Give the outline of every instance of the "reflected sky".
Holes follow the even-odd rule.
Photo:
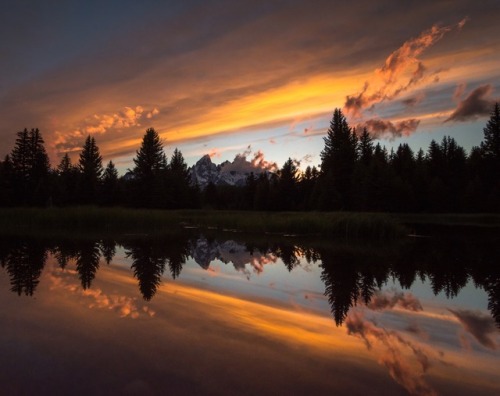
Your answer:
[[[125,240],[114,246],[108,241],[86,241],[83,245],[48,242],[33,244],[17,240],[17,245],[3,241],[0,251],[0,290],[2,305],[0,349],[3,370],[0,376],[8,394],[56,393],[76,393],[113,394],[164,394],[169,391],[184,394],[410,394],[414,395],[465,394],[492,395],[499,393],[500,334],[488,306],[490,297],[484,289],[474,287],[482,274],[467,274],[464,285],[459,270],[444,281],[445,271],[430,271],[420,266],[410,288],[400,287],[413,275],[398,271],[397,261],[380,270],[384,276],[371,272],[361,255],[378,261],[375,251],[360,252],[359,247],[312,246],[295,241],[257,243],[225,238],[197,237],[184,240],[157,241]],[[13,276],[13,256],[21,259],[19,268],[34,267],[34,272],[21,271],[20,281]],[[341,322],[336,322],[337,309],[344,313],[343,298],[354,293]],[[370,276],[384,281],[367,295]],[[342,290],[343,285],[352,283],[353,278],[358,288]],[[446,294],[456,289],[456,297],[449,299]],[[98,251],[98,264],[89,253]],[[386,251],[379,259],[390,257]]]

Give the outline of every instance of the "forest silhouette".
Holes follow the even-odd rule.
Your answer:
[[[174,209],[187,208],[201,208],[282,211],[338,210],[355,211],[411,212],[498,212],[500,191],[500,110],[497,102],[485,127],[483,141],[468,153],[451,137],[445,136],[440,143],[432,140],[426,152],[422,149],[415,152],[405,143],[390,151],[374,140],[368,129],[358,131],[350,127],[340,108],[335,110],[326,135],[319,168],[307,167],[304,172],[300,172],[295,161],[289,158],[277,172],[248,173],[245,186],[222,186],[211,183],[204,189],[191,183],[189,170],[180,151],[176,148],[170,159],[166,157],[160,137],[152,127],[147,130],[133,160],[134,167],[120,178],[112,160],[104,167],[95,137],[86,137],[77,165],[65,154],[56,168],[51,168],[40,131],[36,129],[18,131],[14,148],[0,163],[0,207],[93,205]]]

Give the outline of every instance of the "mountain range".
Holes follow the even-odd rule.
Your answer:
[[[253,172],[256,177],[262,173],[270,174],[270,171],[257,165],[253,162],[247,161],[245,156],[237,156],[232,162],[226,161],[217,165],[212,162],[211,157],[207,154],[202,157],[189,170],[192,183],[197,183],[200,188],[204,189],[210,182],[216,185],[237,186],[244,186],[246,182],[247,177]]]

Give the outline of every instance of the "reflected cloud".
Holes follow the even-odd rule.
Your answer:
[[[349,335],[353,335],[362,339],[369,350],[376,349],[379,354],[379,363],[385,366],[394,380],[405,388],[411,395],[426,396],[433,396],[438,394],[427,382],[424,376],[431,366],[431,360],[430,353],[421,346],[404,338],[395,331],[393,331],[378,327],[373,323],[365,319],[364,315],[359,311],[353,311],[346,317],[345,326]]]
[[[419,300],[413,294],[409,293],[398,292],[394,291],[393,293],[384,292],[380,291],[376,291],[369,302],[366,305],[368,309],[375,310],[381,310],[394,308],[396,305],[401,308],[407,310],[416,312],[423,310],[422,306]]]
[[[139,307],[135,298],[130,297],[114,293],[106,293],[101,289],[83,289],[76,283],[67,280],[67,274],[76,275],[77,271],[55,269],[49,277],[51,284],[50,289],[62,289],[84,298],[84,301],[90,301],[87,306],[90,309],[104,309],[114,311],[119,317],[126,318],[136,319],[143,315],[151,317],[155,316],[155,312],[147,306]]]
[[[494,350],[497,350],[500,346],[495,338],[498,338],[498,329],[496,328],[494,320],[490,316],[477,312],[466,310],[458,310],[448,309],[458,320],[468,334],[472,335],[476,341],[486,348]],[[461,336],[460,339],[465,347],[470,350],[470,344],[466,339]]]

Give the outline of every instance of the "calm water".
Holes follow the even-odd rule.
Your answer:
[[[497,235],[470,235],[406,239],[397,243],[355,243],[309,240],[296,238],[244,237],[238,234],[200,234],[193,230],[189,234],[172,236],[123,235],[107,239],[0,238],[0,292],[2,305],[0,347],[2,395],[62,394],[163,394],[384,395],[500,395],[500,240]]]

